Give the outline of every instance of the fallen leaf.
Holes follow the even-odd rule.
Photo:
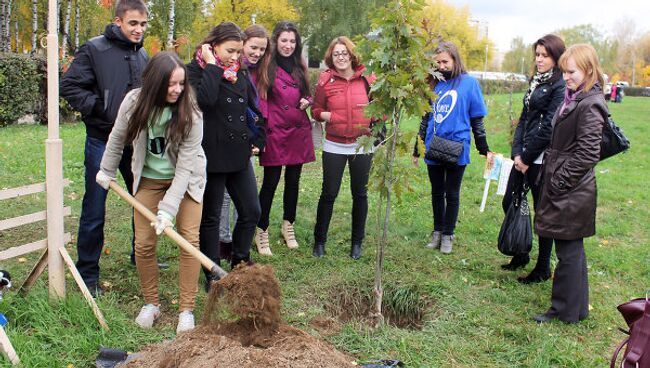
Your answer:
[[[589,304],[588,309],[589,311],[593,310],[593,308],[591,304]]]
[[[108,289],[112,288],[113,284],[112,283],[107,281],[103,281],[102,284],[103,287],[107,289]]]
[[[74,365],[73,364],[69,364],[68,363],[67,368],[74,368]]]
[[[609,244],[609,241],[606,239],[602,241],[602,244],[606,246],[607,245]]]
[[[111,248],[109,247],[105,247],[104,250],[104,254],[109,255],[110,255],[111,251]]]
[[[305,313],[304,312],[301,312],[297,313],[298,318],[299,317],[301,317],[305,316]]]
[[[175,305],[179,302],[175,299],[172,299],[171,302],[172,305]]]

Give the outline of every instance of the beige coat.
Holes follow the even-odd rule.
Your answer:
[[[197,110],[193,117],[193,124],[188,137],[176,145],[166,145],[165,154],[170,160],[175,169],[175,173],[172,183],[157,208],[166,212],[175,217],[182,199],[187,192],[192,199],[199,203],[202,203],[206,180],[206,159],[201,144],[203,133],[203,122],[201,113]],[[126,137],[128,124],[132,108],[136,102],[141,89],[135,89],[127,94],[120,107],[116,121],[111,133],[99,168],[110,177],[116,177],[116,172],[121,159]],[[133,142],[133,155],[131,165],[134,177],[133,193],[137,193],[145,160],[147,140],[147,131],[145,130],[138,135]]]

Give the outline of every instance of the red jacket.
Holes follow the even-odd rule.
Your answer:
[[[314,104],[312,108],[312,115],[317,120],[322,121],[321,112],[331,112],[331,121],[325,124],[326,139],[334,142],[347,144],[354,143],[359,136],[370,134],[369,126],[371,122],[371,118],[364,116],[364,109],[369,103],[368,93],[370,85],[376,78],[372,76],[363,76],[365,66],[361,65],[356,68],[352,77],[348,80],[340,76],[336,70],[328,69],[321,73],[316,89]]]

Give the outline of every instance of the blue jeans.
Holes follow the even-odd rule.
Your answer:
[[[95,178],[100,168],[100,163],[106,147],[106,142],[99,139],[87,136],[86,138],[84,154],[85,180],[85,191],[83,199],[78,232],[77,243],[78,260],[76,266],[86,285],[93,286],[97,284],[99,277],[99,261],[104,243],[105,208],[107,191],[97,184]],[[132,194],[133,178],[131,167],[132,147],[125,147],[119,166],[119,170],[125,182],[128,191]]]

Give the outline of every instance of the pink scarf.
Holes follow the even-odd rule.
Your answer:
[[[215,54],[216,61],[217,61],[216,65],[224,70],[223,78],[229,81],[234,84],[237,80],[237,73],[240,68],[240,62],[235,62],[230,66],[225,66],[219,57]],[[195,59],[201,68],[205,68],[207,64],[204,60],[202,56],[202,50],[198,49],[195,56]]]

